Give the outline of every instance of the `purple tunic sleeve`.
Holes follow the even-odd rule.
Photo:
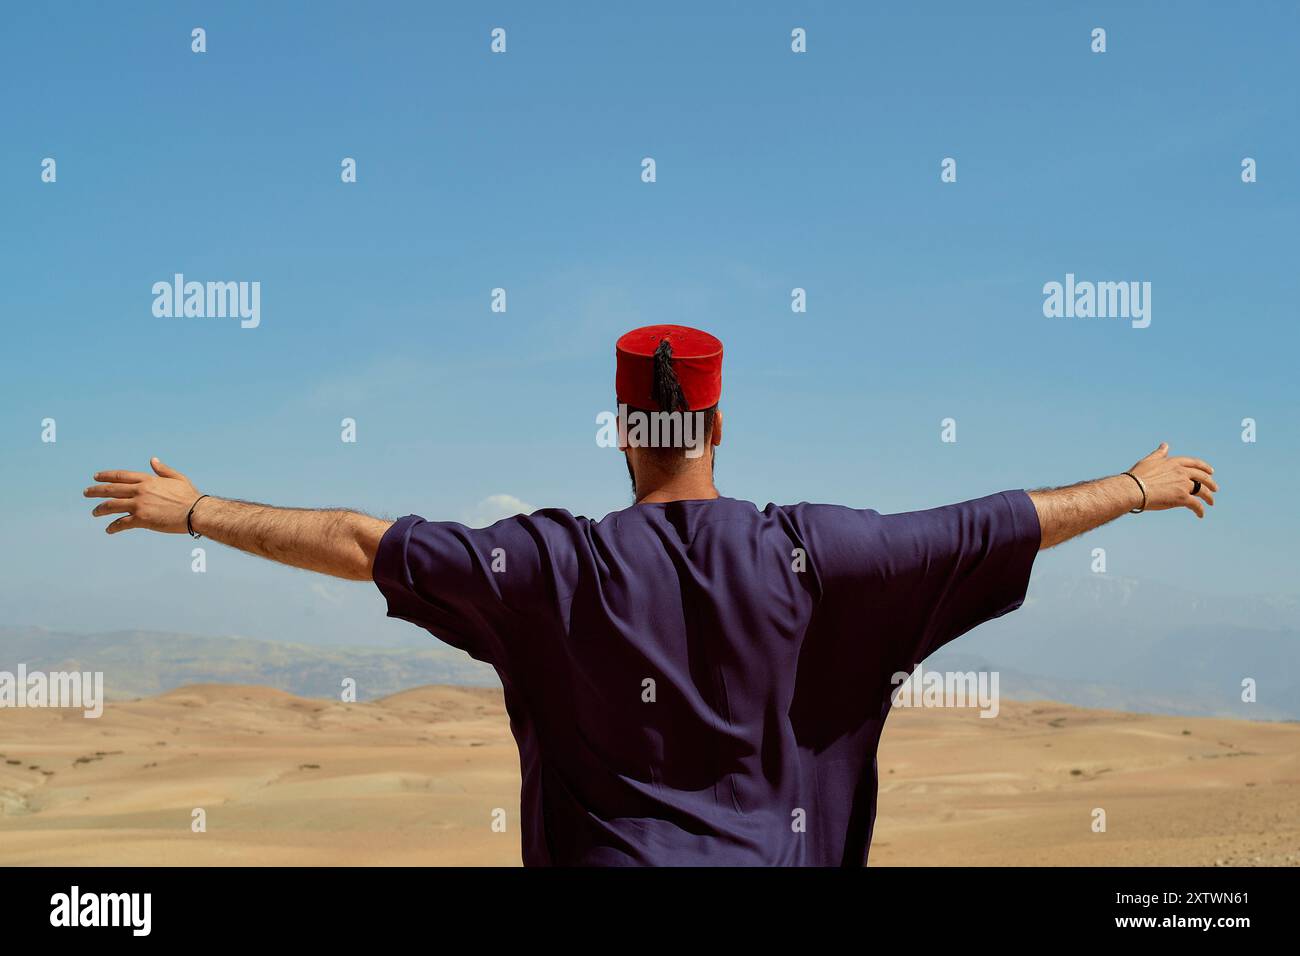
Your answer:
[[[538,515],[507,518],[487,528],[475,529],[453,522],[431,522],[412,514],[397,520],[380,539],[372,576],[388,603],[388,615],[423,627],[436,637],[502,670],[509,654],[502,637],[518,631],[517,623],[531,615],[551,613],[554,584],[552,569],[542,558],[544,538],[538,527],[544,520]]]
[[[889,515],[834,506],[803,505],[797,523],[818,577],[824,606],[862,646],[877,673],[909,672],[935,650],[979,624],[1020,607],[1042,537],[1036,509],[1026,492],[1017,490],[929,510]]]

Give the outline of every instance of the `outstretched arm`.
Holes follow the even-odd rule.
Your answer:
[[[106,527],[108,534],[138,528],[168,533],[186,533],[186,517],[192,509],[191,525],[194,532],[252,554],[292,566],[353,580],[370,580],[378,544],[391,522],[348,510],[279,508],[255,503],[205,496],[195,505],[201,494],[184,475],[154,458],[150,462],[155,474],[127,471],[102,471],[93,475],[98,484],[84,489],[84,497],[108,499],[92,510],[95,516],[123,514]]]
[[[1041,551],[1098,527],[1142,505],[1145,490],[1145,510],[1154,511],[1186,506],[1203,519],[1206,505],[1213,506],[1219,488],[1213,477],[1213,467],[1197,458],[1168,456],[1168,443],[1162,443],[1156,450],[1135,464],[1130,472],[1059,488],[1033,490],[1028,493],[1037,510],[1042,531]]]

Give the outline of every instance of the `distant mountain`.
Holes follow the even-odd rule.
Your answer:
[[[1013,700],[1039,695],[1078,706],[1113,707],[1133,711],[1259,719],[1300,719],[1300,601],[1287,596],[1229,597],[1204,596],[1149,582],[1101,574],[1078,577],[1034,579],[1023,609],[958,639],[931,658],[936,669],[969,669],[948,664],[954,660],[976,661],[1001,672],[1001,692]],[[1257,702],[1241,702],[1242,681],[1248,677],[1256,681]]]
[[[1249,720],[1282,721],[1298,719],[1292,697],[1275,706],[1260,703],[1246,704],[1216,687],[1203,684],[1171,690],[1056,678],[1027,673],[1012,667],[1003,666],[984,657],[943,650],[924,663],[924,670],[965,672],[997,671],[999,676],[999,693],[1002,699],[1018,701],[1049,701],[1082,707],[1137,713],[1205,717],[1226,717]]]
[[[152,695],[191,683],[255,684],[277,688],[300,696],[339,697],[344,678],[355,679],[358,699],[368,700],[429,683],[492,686],[499,684],[493,669],[431,639],[425,649],[328,648],[233,637],[207,637],[159,632],[129,631],[83,635],[56,632],[38,628],[0,627],[0,670],[13,672],[21,661],[29,671],[103,671],[107,699],[126,699]]]

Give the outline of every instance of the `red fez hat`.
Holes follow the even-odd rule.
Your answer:
[[[659,397],[665,394],[664,385],[671,389],[674,376],[686,411],[697,411],[714,407],[720,398],[723,348],[721,341],[707,332],[679,325],[653,325],[632,330],[619,338],[616,344],[616,395],[619,402],[635,408],[653,411],[675,411],[684,409],[664,408]]]

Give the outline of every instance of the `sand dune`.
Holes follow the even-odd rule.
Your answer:
[[[997,719],[980,719],[973,711],[897,710],[889,719],[880,756],[880,808],[871,862],[894,865],[1300,865],[1300,725],[1144,715],[1074,708],[1054,703],[1004,703]],[[1105,810],[1106,832],[1092,832],[1093,812]]]
[[[88,720],[72,710],[0,710],[0,864],[336,865],[411,864],[516,865],[519,861],[518,762],[499,690],[431,685],[357,705],[302,698],[265,687],[194,684],[152,698],[108,704],[102,719]],[[880,757],[881,794],[873,863],[896,865],[1085,864],[1300,865],[1300,726],[1089,711],[1055,704],[1006,703],[996,720],[959,710],[898,710],[890,719]],[[193,809],[206,811],[207,832],[191,832]],[[1091,830],[1095,807],[1106,811],[1106,833]],[[496,810],[505,811],[506,833],[491,828]]]

